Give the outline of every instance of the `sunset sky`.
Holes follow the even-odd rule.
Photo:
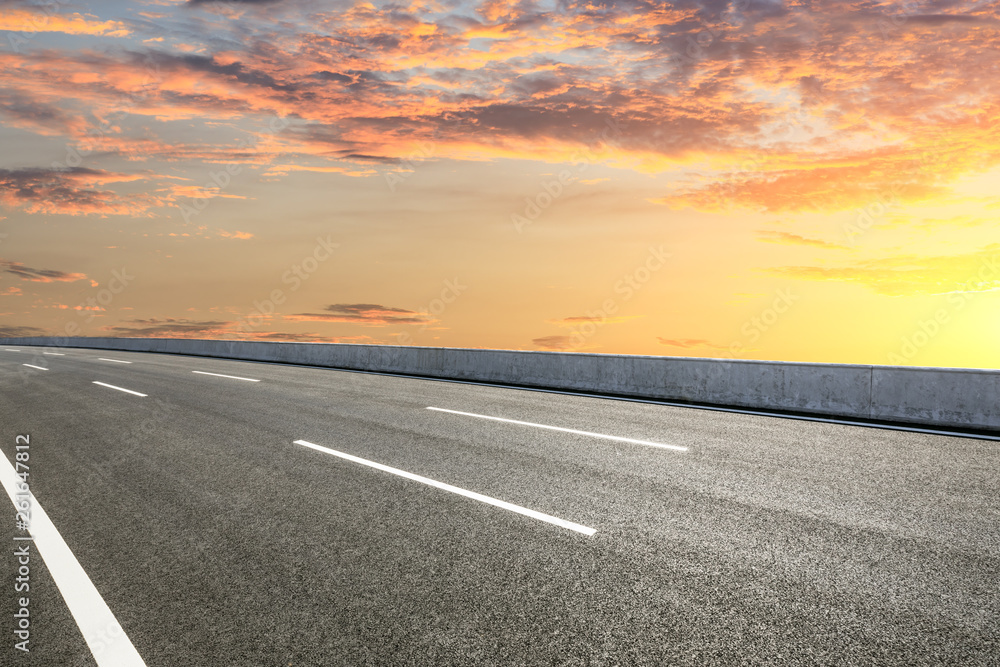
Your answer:
[[[1000,2],[707,0],[679,2],[370,2],[299,0],[0,1],[0,335],[153,336],[395,344],[1000,369]]]

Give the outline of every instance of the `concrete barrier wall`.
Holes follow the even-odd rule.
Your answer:
[[[891,421],[954,425],[1000,432],[1000,371],[992,370],[875,366],[873,370],[871,415],[873,419]]]
[[[4,344],[78,347],[289,363],[346,369],[376,371],[554,389],[572,390],[705,404],[919,424],[929,426],[1000,431],[1000,412],[996,403],[1000,392],[1000,371],[705,359],[620,355],[367,345],[135,338],[17,338],[3,340]]]

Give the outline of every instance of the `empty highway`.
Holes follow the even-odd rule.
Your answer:
[[[1000,442],[347,371],[158,354],[0,346],[0,465],[9,496],[27,478],[32,494],[31,532],[17,529],[12,502],[3,516],[2,665],[76,666],[577,665],[989,665],[1000,653]],[[18,547],[30,545],[30,654],[16,649]],[[14,478],[18,452],[29,452],[30,477]]]

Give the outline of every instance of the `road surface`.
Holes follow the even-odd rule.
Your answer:
[[[1000,638],[1000,442],[345,371],[158,354],[0,346],[0,465],[10,488],[27,479],[32,495],[31,530],[17,528],[14,503],[2,514],[4,548],[0,665],[89,666],[486,665],[997,664]],[[30,545],[30,654],[16,649],[18,549]],[[13,478],[17,453],[28,452],[29,478]]]

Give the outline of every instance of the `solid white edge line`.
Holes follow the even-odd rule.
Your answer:
[[[260,382],[260,380],[235,376],[226,375],[214,373],[198,371],[190,371],[193,373],[214,376],[232,379],[254,382]]]
[[[93,383],[99,385],[142,397],[146,397],[147,394],[140,393],[135,391],[109,384],[97,381],[93,381]]]
[[[50,370],[47,368],[25,363],[21,365],[45,371]]]
[[[98,358],[98,360],[100,360],[118,363],[129,364],[130,364],[134,362],[128,361],[118,360],[106,358]]]
[[[302,440],[297,440],[293,443],[309,448],[415,481],[523,515],[590,536],[596,533],[595,529],[493,498],[411,473]]]
[[[603,434],[547,425],[477,414],[432,407],[428,407],[425,409],[436,411],[497,421],[563,432],[643,445],[648,446],[686,452],[689,447],[654,442]]]
[[[146,667],[146,664],[106,603],[38,501],[29,491],[28,495],[30,524],[29,531],[34,540],[15,541],[15,546],[34,544],[68,607],[99,667]],[[16,510],[21,481],[6,455],[0,455],[0,480]],[[29,564],[33,553],[29,546]]]

